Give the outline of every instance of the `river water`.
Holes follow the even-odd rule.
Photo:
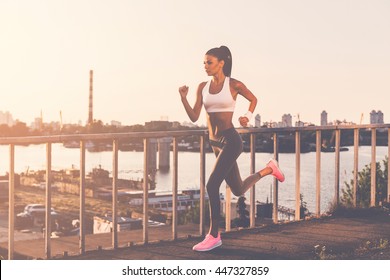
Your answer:
[[[179,152],[179,165],[178,176],[179,190],[190,189],[199,189],[200,157],[198,153],[186,152]],[[45,169],[46,145],[32,145],[28,146],[15,146],[15,173],[24,172],[28,169],[33,170]],[[315,212],[315,190],[316,154],[314,152],[301,154],[301,192],[310,212]],[[279,205],[294,208],[295,202],[295,154],[279,154],[279,164],[286,177],[285,183],[279,183]],[[321,212],[326,212],[334,198],[335,178],[335,153],[321,153]],[[119,177],[129,179],[143,178],[143,152],[132,152],[119,152]],[[80,162],[80,150],[66,148],[61,144],[52,144],[52,169],[57,170],[71,168],[79,168]],[[86,166],[87,172],[99,166],[112,172],[112,152],[86,152]],[[340,152],[340,188],[346,186],[344,182],[352,180],[353,160],[353,147],[349,147],[349,151]],[[256,185],[256,200],[264,202],[272,199],[271,189],[273,178],[269,176],[260,180]],[[172,170],[166,172],[158,171],[156,175],[157,191],[166,191],[172,189]],[[0,175],[4,175],[9,169],[9,146],[0,146]],[[371,162],[371,147],[362,145],[359,149],[359,170]],[[238,160],[242,178],[248,176],[250,169],[250,153],[242,153]],[[267,153],[256,153],[256,168],[261,169],[267,162],[272,155]],[[214,153],[206,153],[206,180],[212,169],[215,159]],[[376,147],[376,161],[383,161],[388,152],[388,147]],[[225,183],[221,188],[221,193],[225,192]],[[172,154],[170,160],[172,161]]]

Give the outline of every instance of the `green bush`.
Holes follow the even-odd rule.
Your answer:
[[[357,200],[357,207],[365,208],[370,206],[371,196],[371,165],[367,164],[362,170],[358,172]],[[385,201],[388,195],[387,191],[388,177],[388,158],[386,157],[382,162],[384,167],[382,167],[380,162],[376,162],[376,201],[381,202]],[[341,201],[345,206],[349,207],[353,207],[353,192],[354,180],[352,179],[349,184],[345,182],[346,189],[342,189],[342,194]]]

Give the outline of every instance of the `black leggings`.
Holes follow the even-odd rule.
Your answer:
[[[223,131],[221,138],[214,140],[210,139],[210,143],[217,157],[213,170],[206,185],[209,198],[212,223],[212,225],[217,226],[220,214],[220,203],[219,190],[222,183],[225,180],[234,195],[239,196],[243,194],[258,181],[259,181],[261,177],[259,173],[252,174],[243,181],[241,178],[236,160],[243,151],[243,145],[242,140],[235,128],[230,128],[230,129]]]

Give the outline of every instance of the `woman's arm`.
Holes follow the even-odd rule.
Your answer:
[[[179,88],[179,92],[181,97],[182,102],[187,114],[192,122],[196,122],[199,118],[203,103],[202,96],[202,90],[206,83],[204,82],[205,83],[201,83],[198,87],[196,99],[194,106],[192,108],[187,99],[188,91],[189,88],[187,86],[183,86]]]
[[[255,109],[257,105],[257,99],[255,95],[241,82],[236,80],[234,80],[233,86],[236,92],[241,95],[245,98],[250,102],[249,106],[248,111],[245,115],[240,117],[239,119],[240,125],[244,126],[245,127],[247,126],[250,120],[251,116]]]

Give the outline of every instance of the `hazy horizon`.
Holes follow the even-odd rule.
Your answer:
[[[201,127],[208,124],[199,122],[193,123],[189,120],[179,121],[174,119],[170,119],[162,115],[160,119],[154,119],[146,120],[141,123],[123,123],[117,120],[111,120],[103,121],[104,120],[94,118],[94,121],[102,121],[106,126],[106,124],[110,125],[112,121],[113,122],[120,122],[122,126],[144,125],[148,122],[159,121],[180,122],[178,123],[186,125],[191,124]],[[13,113],[8,111],[4,112],[0,110],[0,114],[3,113],[10,113],[13,119],[13,123],[19,122],[26,123],[26,126],[35,125],[35,120],[24,120],[16,118],[11,114]],[[80,120],[82,119],[67,123],[65,122],[62,124],[79,125],[83,126],[88,124],[88,120]],[[56,123],[61,123],[60,116],[58,120],[52,120],[46,121],[42,115],[43,123],[49,124],[53,122]],[[307,122],[303,119],[300,119],[300,121],[306,124],[320,126],[320,120],[315,123],[311,122]],[[337,121],[343,122],[344,121],[349,122],[345,118],[344,119],[330,120],[328,118],[328,124],[332,124]],[[293,121],[291,126],[295,126],[296,122],[294,120],[298,121],[297,116],[292,116]],[[255,124],[255,119],[256,115],[254,115],[250,122],[253,127]],[[368,118],[367,122],[363,122],[362,124],[370,124],[370,119]],[[275,120],[274,123],[281,123],[282,117],[281,115],[281,120]],[[261,121],[262,126],[269,121]],[[41,118],[40,114],[39,116],[36,116],[37,119]],[[355,122],[356,125],[360,123]],[[366,114],[369,115],[371,114]]]

